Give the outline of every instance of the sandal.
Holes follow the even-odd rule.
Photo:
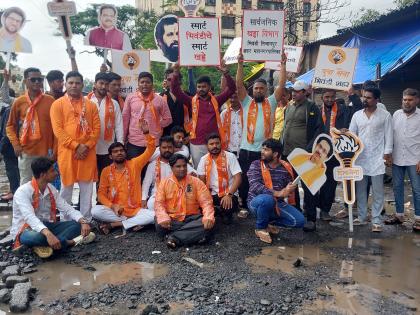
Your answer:
[[[4,194],[1,195],[0,199],[3,201],[11,201],[13,198],[13,193],[11,192]]]
[[[416,232],[420,232],[420,220],[415,220],[414,224],[413,225],[413,231]]]
[[[372,224],[372,232],[382,232],[382,226],[379,224]]]
[[[384,224],[387,225],[391,225],[402,224],[403,222],[400,217],[394,214],[394,215],[384,221]]]
[[[137,225],[133,227],[132,230],[134,232],[140,231],[140,230],[144,228],[145,227],[141,225]]]
[[[347,210],[340,210],[335,216],[336,219],[344,219],[348,217],[348,213]]]
[[[279,227],[275,225],[269,224],[267,228],[268,233],[275,235],[278,235],[280,233],[280,229]]]
[[[102,234],[107,235],[111,232],[112,228],[112,227],[111,223],[103,223],[99,225],[99,229]]]
[[[44,259],[49,257],[53,254],[53,250],[51,247],[47,246],[36,246],[32,248],[32,249],[37,256]]]
[[[366,221],[362,221],[358,218],[356,218],[355,220],[354,218],[353,225],[356,226],[366,225],[367,223]]]
[[[257,230],[256,228],[255,232],[256,236],[263,242],[270,244],[272,243],[272,239],[268,231],[266,230]]]

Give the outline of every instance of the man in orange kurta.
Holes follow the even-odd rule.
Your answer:
[[[10,111],[10,114],[6,129],[7,135],[15,151],[15,155],[19,158],[18,161],[21,185],[31,180],[32,174],[30,165],[33,160],[39,157],[46,157],[55,158],[55,138],[51,128],[50,111],[51,106],[54,101],[52,97],[43,93],[41,89],[44,80],[39,69],[35,68],[27,68],[24,72],[24,78],[27,90],[25,94],[15,99]]]
[[[113,228],[122,227],[126,230],[133,228],[133,230],[138,230],[144,226],[154,222],[154,211],[141,208],[142,201],[141,174],[143,168],[155,151],[155,138],[149,134],[149,128],[146,120],[141,120],[140,125],[147,142],[146,150],[141,155],[130,160],[126,159],[127,153],[123,144],[118,142],[111,144],[108,150],[110,159],[114,162],[109,166],[105,167],[102,172],[98,192],[98,199],[101,204],[93,207],[92,212],[93,219],[107,223],[100,225],[100,228],[104,234],[108,234]]]
[[[176,248],[177,246],[197,243],[201,244],[206,243],[211,236],[212,229],[215,223],[213,201],[209,191],[206,186],[200,179],[187,174],[187,158],[179,154],[174,154],[169,160],[173,175],[164,179],[159,185],[156,194],[155,204],[156,218],[156,230],[161,237],[167,235],[167,246],[171,248]]]
[[[86,219],[91,220],[91,210],[92,202],[93,184],[97,179],[97,172],[95,147],[100,134],[100,121],[98,111],[96,105],[83,96],[82,92],[83,86],[83,77],[78,71],[71,71],[66,76],[66,89],[67,93],[53,103],[50,111],[51,117],[51,121],[54,133],[58,140],[58,163],[61,175],[62,185],[60,195],[70,204],[74,183],[78,183],[80,190],[80,210],[82,214]]]

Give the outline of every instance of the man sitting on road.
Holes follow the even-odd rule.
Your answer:
[[[92,215],[94,219],[104,222],[100,227],[101,231],[105,234],[109,234],[112,229],[122,227],[126,230],[133,228],[134,231],[139,231],[143,226],[154,223],[154,212],[148,209],[142,209],[141,204],[142,199],[141,190],[141,174],[142,170],[155,150],[155,138],[149,134],[149,127],[145,119],[139,121],[142,131],[145,136],[147,143],[146,151],[137,157],[127,161],[127,153],[123,144],[118,142],[111,144],[108,150],[110,158],[113,162],[111,165],[104,168],[101,175],[98,193],[98,199],[101,205],[97,205],[92,208]]]
[[[241,182],[241,170],[236,156],[232,153],[221,149],[222,143],[220,136],[216,133],[213,133],[207,136],[207,148],[209,153],[203,156],[200,161],[197,170],[199,177],[207,186],[210,190],[212,195],[214,205],[216,206],[216,211],[221,217],[223,223],[228,224],[232,222],[233,213],[238,211],[239,206],[237,192],[239,186]]]
[[[31,181],[24,184],[18,188],[14,196],[13,203],[13,217],[12,226],[10,234],[15,239],[14,248],[16,251],[23,245],[31,247],[36,254],[42,258],[46,258],[52,255],[54,249],[56,251],[72,246],[89,243],[93,241],[95,237],[94,233],[90,232],[90,227],[87,221],[80,212],[72,208],[59,194],[59,193],[51,184],[58,175],[54,168],[54,161],[44,157],[34,159],[31,164],[31,168],[34,176]],[[66,217],[72,220],[60,222],[58,215],[60,213]]]
[[[247,174],[249,179],[250,185],[248,200],[248,205],[251,212],[256,218],[256,228],[255,233],[260,240],[267,243],[271,243],[272,241],[270,234],[279,234],[279,225],[300,228],[304,226],[305,220],[303,214],[293,206],[295,203],[295,190],[297,185],[292,183],[293,179],[293,171],[290,164],[280,159],[282,152],[282,145],[278,140],[268,139],[262,143],[261,160],[253,161]],[[283,200],[288,197],[287,203]]]
[[[169,163],[172,169],[173,175],[163,180],[158,187],[156,194],[155,208],[156,214],[156,229],[159,236],[163,237],[167,236],[167,247],[174,249],[181,245],[187,245],[196,243],[203,244],[207,242],[210,236],[215,222],[213,202],[209,191],[206,186],[200,179],[187,174],[187,169],[188,159],[179,154],[175,154],[170,158]]]

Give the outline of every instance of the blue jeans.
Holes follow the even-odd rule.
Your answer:
[[[408,166],[400,166],[393,164],[392,168],[393,182],[393,187],[395,199],[396,207],[396,211],[399,215],[404,213],[404,181],[406,170],[411,183],[413,197],[413,204],[414,206],[416,219],[420,219],[420,175],[416,171],[416,165]]]
[[[250,212],[256,217],[256,229],[263,229],[267,228],[268,224],[274,222],[274,225],[300,228],[304,226],[305,220],[304,216],[299,210],[292,206],[284,203],[279,204],[280,212],[280,216],[278,216],[275,210],[275,200],[272,195],[266,194],[260,194],[252,199],[248,204]]]
[[[57,237],[61,244],[62,249],[68,247],[67,240],[71,240],[81,234],[81,227],[80,223],[73,221],[64,221],[55,223],[47,222],[43,222],[46,227]],[[38,246],[49,246],[46,237],[42,233],[38,232],[28,229],[26,229],[20,236],[20,243],[29,247]]]
[[[370,176],[372,184],[372,196],[373,200],[372,205],[372,224],[381,224],[381,220],[380,216],[384,205],[384,191],[383,174],[380,175]],[[367,217],[368,196],[367,192],[368,180],[369,176],[363,176],[363,179],[360,181],[356,181],[356,196],[358,212],[358,216],[359,220],[363,222],[366,221]]]

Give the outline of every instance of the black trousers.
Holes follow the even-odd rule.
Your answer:
[[[167,236],[175,240],[178,245],[187,245],[194,244],[200,241],[204,240],[208,240],[212,235],[212,230],[205,230],[202,221],[202,217],[201,213],[200,215],[192,215],[185,217],[183,222],[172,220],[171,223],[170,229],[165,229],[156,223],[155,224],[156,230],[159,237],[163,238]]]
[[[3,159],[5,164],[6,172],[6,174],[8,178],[10,187],[10,191],[14,194],[19,186],[20,184],[20,176],[18,166],[18,159],[14,154],[14,152],[10,154],[3,155]]]
[[[104,155],[98,155],[97,153],[96,158],[97,156],[97,161],[98,179],[98,184],[99,186],[99,182],[101,175],[101,174],[104,168],[108,166],[112,163],[112,160],[110,159],[108,154]]]
[[[239,162],[242,172],[242,180],[241,184],[239,188],[239,195],[242,201],[242,207],[247,208],[247,200],[249,188],[249,184],[247,174],[248,171],[252,162],[261,158],[261,152],[250,151],[241,149],[239,153]]]
[[[321,211],[328,213],[331,209],[332,205],[335,200],[335,194],[337,183],[334,179],[333,173],[333,169],[339,165],[339,163],[335,157],[333,156],[330,160],[326,162],[327,169],[326,170],[326,181],[320,190],[319,195],[319,200],[318,205]]]
[[[232,197],[232,208],[230,209],[225,209],[220,206],[220,203],[222,198],[217,195],[212,195],[215,212],[216,215],[224,216],[228,216],[232,217],[233,213],[238,211],[239,207],[239,204],[238,197],[234,195]]]

